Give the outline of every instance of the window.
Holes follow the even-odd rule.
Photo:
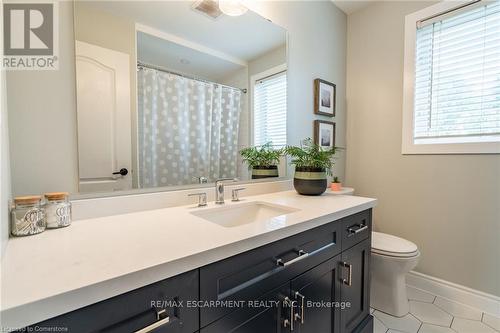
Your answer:
[[[273,146],[278,147],[282,147],[286,145],[286,122],[287,100],[287,84],[286,71],[282,70],[279,72],[254,81],[253,111],[253,145],[262,145],[268,142],[272,142]]]
[[[456,2],[444,2],[406,17],[405,64],[405,95],[403,121],[403,153],[500,153],[500,1],[486,2],[476,1],[459,7]]]

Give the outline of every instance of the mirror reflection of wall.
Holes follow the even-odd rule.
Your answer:
[[[14,196],[60,191],[98,196],[127,193],[131,190],[148,191],[190,186],[224,177],[235,177],[248,181],[252,177],[238,150],[271,141],[281,147],[286,141],[286,30],[250,11],[235,17],[228,16],[217,10],[212,11],[213,17],[196,10],[194,1],[76,1],[60,3],[60,68],[56,71],[13,71],[6,74],[12,180],[12,191]],[[36,168],[25,160],[27,156],[36,162]],[[286,168],[281,166],[280,176],[286,176]],[[202,4],[216,2],[203,0]]]
[[[239,150],[250,145],[260,145],[270,142],[278,147],[286,144],[286,31],[250,11],[239,17],[230,17],[222,14],[215,19],[195,10],[192,2],[102,2],[76,1],[75,8],[76,64],[79,168],[79,192],[92,192],[185,185],[214,181],[218,178],[229,178],[249,179],[248,167],[242,163]],[[281,167],[281,176],[285,176],[286,168]],[[122,174],[110,175],[125,170]]]

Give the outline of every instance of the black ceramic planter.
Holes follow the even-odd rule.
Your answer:
[[[300,194],[305,195],[320,195],[324,193],[327,187],[327,178],[325,170],[322,168],[318,168],[296,167],[295,171],[294,180],[294,187],[296,191]]]
[[[276,166],[254,166],[252,169],[252,179],[260,179],[264,178],[277,177],[279,176],[278,171],[278,167]]]

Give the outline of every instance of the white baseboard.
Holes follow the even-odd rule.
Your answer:
[[[406,277],[407,285],[411,286],[441,297],[476,308],[484,312],[499,316],[500,316],[500,297],[469,288],[461,285],[450,282],[421,273],[412,270]]]

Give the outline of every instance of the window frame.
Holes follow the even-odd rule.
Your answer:
[[[415,69],[416,71],[415,57],[417,22],[446,12],[463,6],[471,1],[444,1],[411,14],[405,16],[404,51],[404,67],[403,90],[402,138],[402,154],[500,154],[500,142],[449,143],[440,143],[418,144],[414,144],[414,107]]]
[[[250,136],[249,141],[252,146],[256,145],[255,144],[254,127],[254,118],[255,114],[254,103],[255,83],[267,77],[272,76],[281,72],[287,71],[287,64],[281,64],[259,73],[250,76],[250,102],[249,100],[250,108]],[[288,128],[285,134],[288,142]],[[287,99],[288,97],[288,80],[287,82]]]

